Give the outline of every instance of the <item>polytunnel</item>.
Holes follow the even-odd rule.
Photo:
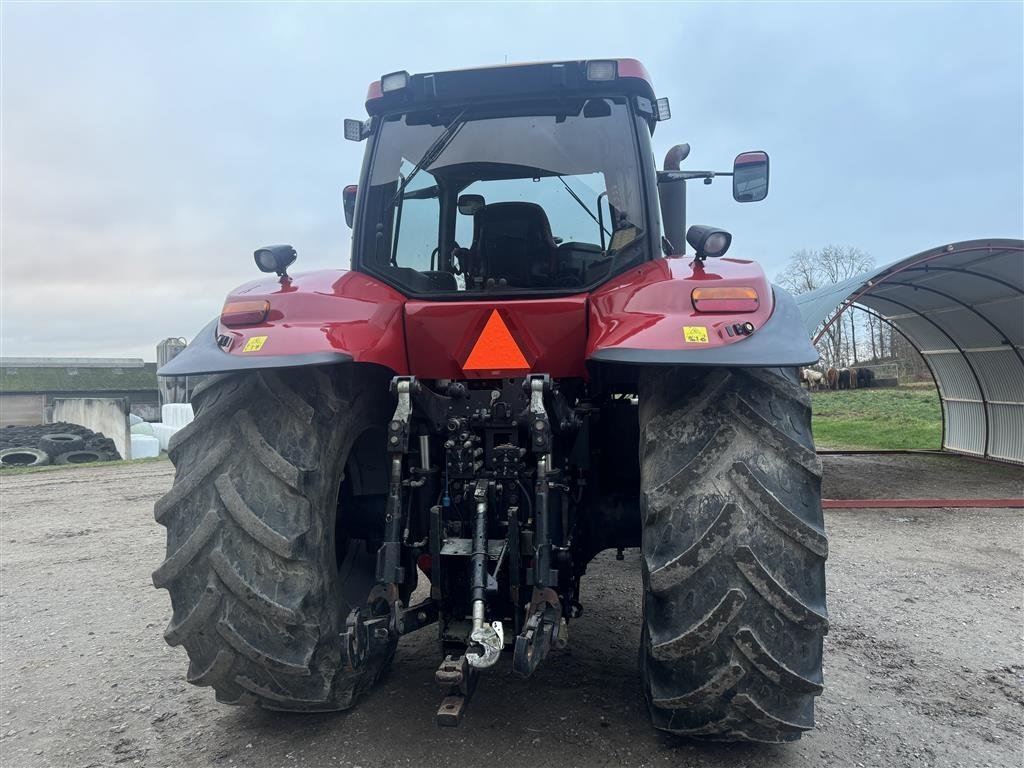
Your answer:
[[[806,330],[815,340],[851,306],[862,307],[892,325],[923,356],[937,384],[943,415],[942,449],[956,453],[1024,464],[1024,246],[1022,239],[992,239],[960,242],[935,248],[797,297]]]

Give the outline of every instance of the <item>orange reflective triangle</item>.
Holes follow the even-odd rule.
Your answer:
[[[486,323],[463,366],[463,370],[529,370],[530,366],[497,309],[492,311]]]

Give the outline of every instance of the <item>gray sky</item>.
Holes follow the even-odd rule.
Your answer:
[[[691,142],[690,168],[725,170],[741,149],[766,149],[772,160],[772,190],[764,204],[735,205],[725,184],[691,187],[689,222],[722,225],[734,233],[732,254],[760,259],[773,276],[793,251],[833,243],[858,246],[883,263],[953,240],[1024,234],[1024,3],[915,4],[407,4],[291,5],[259,4],[20,4],[2,3],[2,233],[2,355],[139,356],[154,360],[156,342],[167,336],[190,336],[216,314],[231,287],[256,277],[253,248],[271,242],[293,242],[300,254],[295,270],[347,266],[351,239],[340,208],[341,187],[356,180],[363,147],[341,139],[342,119],[362,116],[366,85],[387,71],[419,72],[518,61],[632,56],[646,63],[659,95],[670,97],[674,116],[653,137],[658,159],[675,142]]]

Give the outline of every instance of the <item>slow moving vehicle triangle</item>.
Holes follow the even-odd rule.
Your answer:
[[[463,370],[525,371],[530,369],[530,365],[497,309],[493,309],[486,323],[463,366]]]

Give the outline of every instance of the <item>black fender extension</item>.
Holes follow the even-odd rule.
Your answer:
[[[656,365],[722,367],[792,368],[815,364],[820,356],[806,334],[799,309],[793,297],[783,289],[773,285],[775,305],[772,314],[762,327],[742,340],[726,345],[708,348],[664,349],[611,348],[597,350],[587,362],[651,366]]]
[[[353,356],[339,351],[326,351],[289,355],[242,356],[229,354],[219,347],[216,337],[218,320],[216,317],[206,325],[183,351],[158,370],[157,376],[170,377],[228,373],[246,370],[300,367],[353,362]]]

